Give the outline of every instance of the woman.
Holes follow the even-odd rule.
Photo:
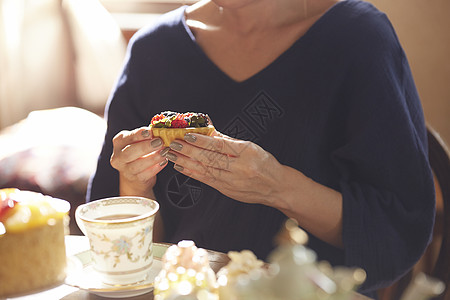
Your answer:
[[[309,245],[321,259],[336,265],[359,266],[369,274],[360,291],[371,296],[379,288],[387,285],[409,269],[421,255],[429,241],[434,217],[434,191],[432,175],[427,160],[426,134],[421,106],[405,55],[386,16],[367,3],[356,0],[339,1],[321,0],[208,0],[167,13],[155,24],[141,30],[131,41],[125,66],[107,106],[108,130],[96,173],[91,183],[87,201],[115,195],[138,195],[157,199],[161,206],[161,217],[155,226],[155,238],[175,243],[182,239],[193,239],[198,246],[222,251],[250,249],[263,259],[273,250],[273,239],[287,216],[295,218],[310,237]],[[211,137],[192,134],[164,149],[160,138],[153,138],[147,126],[153,115],[165,110],[206,112],[210,115],[218,132]]]

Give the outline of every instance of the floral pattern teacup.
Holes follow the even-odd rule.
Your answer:
[[[89,239],[91,256],[94,268],[100,275],[104,283],[114,285],[131,285],[145,280],[153,262],[152,241],[154,218],[160,206],[156,201],[140,197],[115,197],[95,201],[81,205],[77,209],[75,215],[76,221],[81,230]]]

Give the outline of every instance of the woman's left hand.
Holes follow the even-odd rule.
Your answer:
[[[214,136],[208,136],[197,134],[186,134],[184,141],[177,140],[170,144],[170,151],[166,154],[166,158],[175,163],[174,169],[186,175],[209,185],[229,197],[242,202],[263,204],[273,206],[273,197],[277,193],[276,189],[279,185],[277,181],[277,175],[282,166],[273,156],[256,144],[251,142],[233,139],[215,131]]]
[[[337,247],[342,247],[342,197],[341,193],[314,181],[299,171],[279,163],[274,156],[256,144],[251,142],[233,139],[216,132],[211,136],[195,134],[186,134],[183,141],[177,140],[172,143],[168,152],[163,151],[167,159],[175,163],[174,169],[188,176],[209,185],[230,198],[243,202],[261,204],[278,209],[287,216],[296,219],[303,228],[319,238]]]

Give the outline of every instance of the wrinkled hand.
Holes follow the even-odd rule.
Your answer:
[[[170,145],[171,151],[164,153],[169,160],[175,163],[174,169],[188,176],[209,185],[225,195],[240,202],[262,204],[277,209],[288,217],[296,219],[301,227],[322,240],[337,247],[343,247],[342,232],[342,220],[343,202],[341,193],[317,182],[295,169],[281,164],[269,153],[254,143],[230,138],[217,132],[212,136],[208,136],[196,134],[186,134],[183,141],[177,140]]]
[[[171,150],[165,155],[169,160],[175,163],[174,169],[190,177],[209,185],[229,197],[242,202],[251,203],[258,203],[273,206],[271,195],[276,194],[277,182],[277,174],[281,166],[273,156],[259,146],[251,142],[233,139],[215,131],[214,136],[208,136],[197,134],[185,134],[185,141],[177,140],[170,145]]]
[[[156,182],[156,176],[167,164],[167,159],[160,155],[164,147],[161,138],[153,138],[151,131],[147,126],[130,131],[122,131],[113,138],[113,153],[110,160],[111,166],[120,172],[120,186],[121,194],[131,194],[143,196],[152,196],[152,189]]]

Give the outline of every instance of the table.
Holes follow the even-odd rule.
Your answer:
[[[63,284],[54,288],[38,293],[21,297],[7,298],[11,300],[54,300],[58,299],[65,300],[104,300],[105,298],[92,294],[87,291]],[[68,235],[70,236],[66,236],[66,252],[68,257],[89,249],[89,244],[88,239],[84,236]],[[230,261],[226,254],[214,251],[207,250],[211,268],[216,272]],[[151,292],[146,294],[130,298],[134,300],[140,300],[142,299],[149,300],[153,299]],[[355,292],[353,300],[369,300],[371,299]],[[158,245],[168,248],[171,244],[158,243]]]

